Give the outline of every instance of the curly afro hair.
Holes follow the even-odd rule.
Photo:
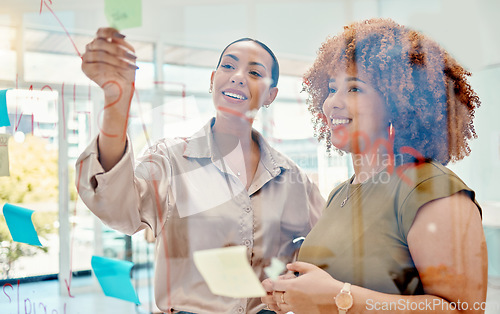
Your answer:
[[[332,147],[327,120],[322,109],[323,104],[328,95],[328,82],[330,77],[338,71],[347,69],[367,75],[370,82],[380,94],[386,103],[389,120],[395,130],[394,147],[394,154],[400,152],[401,147],[408,146],[418,151],[424,159],[437,161],[444,165],[451,161],[458,161],[470,154],[469,140],[477,137],[473,123],[475,110],[480,104],[480,100],[466,79],[471,74],[461,66],[442,48],[434,41],[420,33],[398,24],[389,19],[370,19],[345,26],[343,32],[336,36],[328,38],[319,49],[318,56],[313,65],[305,75],[303,88],[309,93],[308,104],[309,110],[312,114],[315,133],[319,140],[325,139],[328,152]],[[416,161],[414,157],[406,156],[402,162]]]

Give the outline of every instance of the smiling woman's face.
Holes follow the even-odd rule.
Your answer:
[[[378,139],[383,138],[387,138],[388,123],[387,112],[385,105],[381,96],[364,76],[358,73],[352,74],[343,72],[337,73],[330,77],[328,88],[329,88],[329,93],[323,105],[323,111],[327,118],[332,144],[339,149],[353,153],[357,153],[372,145]],[[368,147],[366,141],[369,141]]]
[[[268,104],[274,100],[276,87],[270,88],[273,59],[268,52],[256,43],[249,41],[242,41],[234,44],[227,48],[223,55],[219,66],[212,76],[213,101],[217,109],[226,108],[231,112],[235,112],[242,115],[246,115],[248,111],[257,110],[263,105]]]

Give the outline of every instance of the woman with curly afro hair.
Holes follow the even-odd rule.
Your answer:
[[[268,294],[261,300],[278,313],[356,313],[368,311],[415,312],[484,312],[487,287],[487,254],[481,220],[481,209],[475,198],[475,193],[455,174],[445,166],[448,162],[461,160],[470,153],[469,140],[476,137],[473,123],[474,113],[481,102],[467,80],[469,73],[435,42],[422,34],[387,19],[372,19],[345,26],[343,32],[326,40],[320,48],[316,61],[305,77],[304,88],[309,94],[309,105],[318,138],[326,140],[327,149],[351,153],[354,172],[352,177],[332,191],[320,220],[306,238],[299,252],[299,262],[287,265],[289,273],[274,281],[267,279],[263,282]]]

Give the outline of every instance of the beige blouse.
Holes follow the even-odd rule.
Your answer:
[[[235,299],[213,295],[193,263],[192,255],[195,251],[232,245],[246,245],[249,262],[260,279],[265,279],[263,268],[269,264],[272,257],[278,257],[284,261],[292,260],[296,248],[292,242],[294,238],[307,235],[316,222],[325,203],[318,189],[307,176],[296,164],[275,150],[254,130],[253,135],[258,141],[262,153],[254,179],[248,190],[218,154],[214,146],[212,128],[214,118],[199,131],[189,138],[164,139],[156,143],[138,160],[134,172],[134,158],[129,139],[125,154],[116,166],[106,173],[98,160],[97,138],[93,140],[76,162],[77,175],[81,167],[81,177],[76,179],[81,198],[92,212],[110,227],[128,235],[150,226],[156,236],[155,295],[157,306],[163,311],[185,311],[197,313],[256,313],[265,306],[257,299]]]

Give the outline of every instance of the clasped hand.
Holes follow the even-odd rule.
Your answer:
[[[335,313],[336,307],[334,301],[334,297],[341,287],[341,283],[333,278],[326,272],[315,265],[303,262],[296,262],[287,265],[288,273],[279,277],[277,280],[266,279],[262,283],[268,295],[261,298],[262,302],[266,304],[269,309],[274,311],[279,314],[291,312],[298,314],[304,313],[308,314],[321,313]],[[293,274],[298,272],[300,275],[297,277]]]

